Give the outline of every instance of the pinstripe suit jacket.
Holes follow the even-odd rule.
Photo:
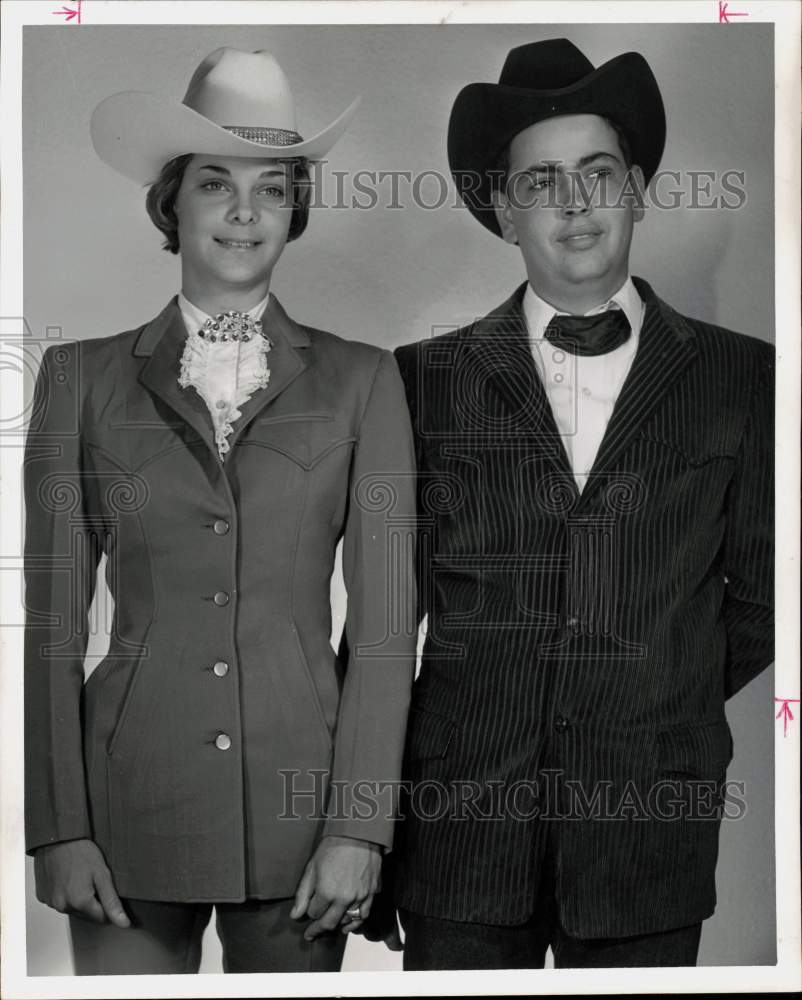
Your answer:
[[[584,490],[579,494],[527,342],[520,289],[498,309],[468,328],[396,351],[413,415],[419,471],[419,593],[428,631],[408,729],[405,772],[411,787],[397,855],[397,904],[414,911],[457,920],[511,925],[531,915],[546,851],[556,857],[556,892],[562,925],[572,936],[593,938],[653,932],[699,921],[714,911],[721,783],[733,753],[724,702],[773,659],[773,349],[764,342],[681,316],[635,278],[646,308],[639,348]]]

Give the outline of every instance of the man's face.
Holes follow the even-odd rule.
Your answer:
[[[268,287],[272,270],[285,245],[292,216],[291,180],[287,166],[275,160],[196,154],[188,163],[175,202],[182,267],[182,288],[189,298],[200,306],[209,301],[240,301],[252,292],[257,295]]]
[[[505,241],[520,245],[531,285],[543,299],[563,310],[579,312],[600,304],[620,287],[628,275],[628,260],[634,222],[642,218],[642,211],[632,194],[636,181],[642,191],[643,175],[638,166],[628,169],[616,133],[606,120],[596,115],[572,115],[546,119],[517,134],[509,146],[509,165],[506,194],[499,196],[496,211]]]

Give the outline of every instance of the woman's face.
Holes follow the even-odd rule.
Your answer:
[[[202,308],[211,303],[215,309],[250,307],[266,295],[273,268],[286,243],[293,210],[293,195],[289,168],[277,160],[195,154],[188,163],[175,202],[182,267],[182,289],[189,299]]]

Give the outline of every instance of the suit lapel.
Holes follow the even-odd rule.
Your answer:
[[[187,334],[177,301],[174,297],[163,312],[144,328],[134,353],[147,358],[139,376],[140,381],[197,433],[217,458],[217,452],[211,418],[205,403],[193,388],[183,389],[178,382],[180,363]],[[267,360],[270,371],[269,384],[263,389],[259,390],[240,408],[242,415],[235,423],[233,432],[228,439],[232,448],[256,415],[282,392],[308,365],[298,348],[309,347],[309,336],[287,316],[272,294],[262,320],[272,344]]]
[[[524,436],[533,443],[560,476],[564,477],[572,490],[576,489],[567,454],[533,358],[522,302],[526,286],[524,282],[506,302],[475,324],[469,336],[472,362],[478,366],[481,376],[490,383],[501,400],[510,420],[510,433]]]
[[[646,420],[696,356],[696,348],[694,335],[682,317],[656,296],[650,286],[643,279],[633,278],[645,306],[645,313],[637,351],[631,368],[617,400],[586,485],[581,496],[581,504],[600,487],[607,485],[604,473],[609,471],[640,430]]]

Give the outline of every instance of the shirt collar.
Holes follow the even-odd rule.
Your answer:
[[[643,310],[643,303],[629,275],[620,288],[604,303],[587,311],[584,315],[594,315],[616,307],[622,309],[629,321],[631,330],[637,336],[641,325]],[[557,309],[539,296],[528,282],[522,304],[530,336],[537,339],[541,339],[548,323],[554,315],[569,315]]]
[[[187,328],[188,332],[194,332],[202,328],[206,321],[210,316],[185,297],[184,292],[178,292],[178,305]],[[269,297],[269,293],[251,309],[246,312],[254,321],[261,319],[266,307]]]

